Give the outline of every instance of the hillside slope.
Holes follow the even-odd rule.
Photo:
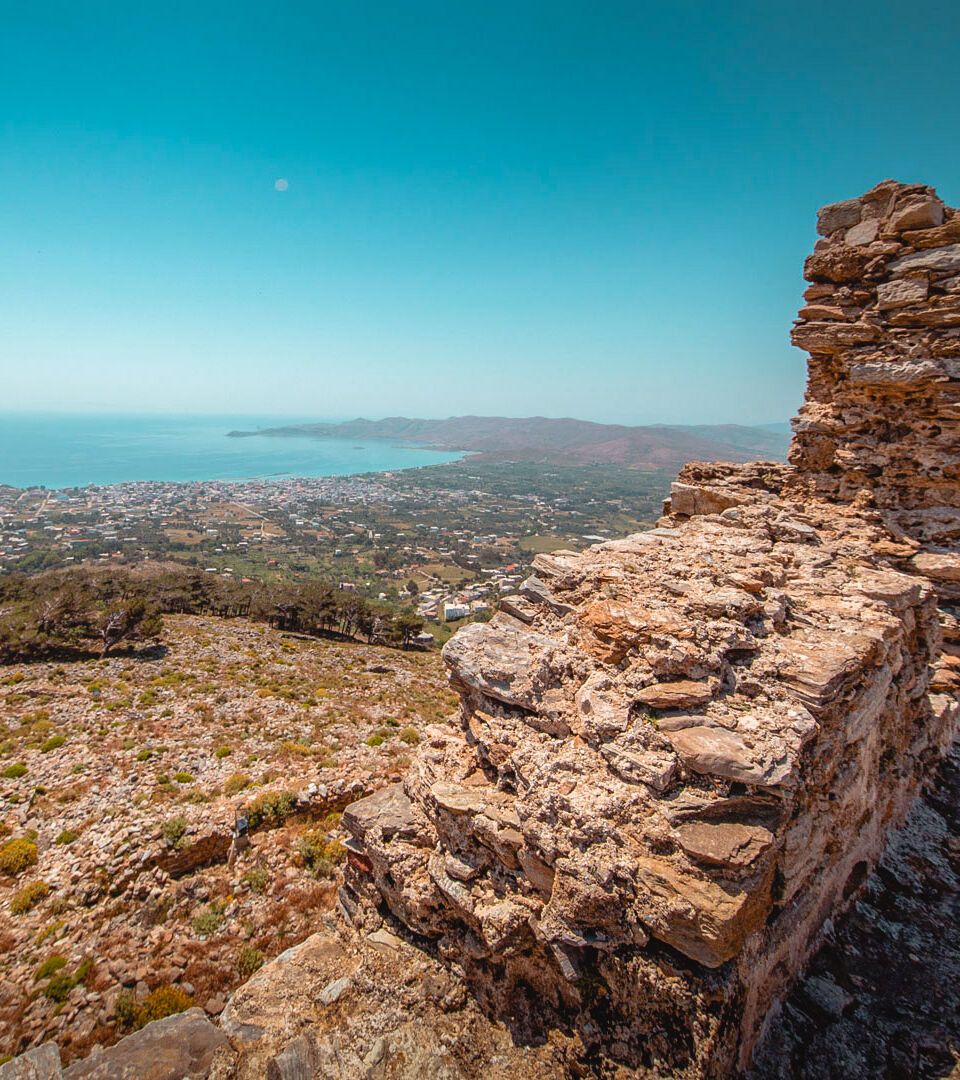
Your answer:
[[[341,846],[336,811],[360,792],[374,790],[402,771],[419,733],[454,707],[438,655],[298,637],[239,620],[174,615],[165,619],[162,647],[100,660],[4,666],[0,671],[0,712],[5,720],[0,783],[0,884],[0,1057],[55,1037],[66,1060],[86,1053],[93,1044],[108,1045],[143,1020],[196,1002],[214,1016],[229,993],[264,962],[303,939],[332,904]],[[251,844],[234,866],[227,861],[235,814],[250,818]],[[9,842],[29,852],[21,868],[11,867]]]

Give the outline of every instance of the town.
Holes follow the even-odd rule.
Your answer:
[[[0,574],[30,573],[85,564],[133,564],[151,559],[176,563],[239,582],[294,582],[320,578],[367,598],[413,610],[426,622],[421,644],[444,640],[464,621],[488,619],[502,595],[515,590],[528,573],[535,554],[560,549],[575,550],[652,525],[666,490],[666,477],[654,472],[616,470],[605,466],[536,469],[522,463],[492,464],[472,462],[353,477],[280,478],[188,483],[144,482],[56,491],[0,487]]]

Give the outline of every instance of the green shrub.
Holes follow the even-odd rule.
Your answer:
[[[150,759],[153,755],[153,751],[149,749],[145,748],[140,750],[136,756],[136,760],[139,762],[144,762]]]
[[[238,794],[249,786],[251,781],[250,777],[243,773],[238,772],[233,774],[224,782],[223,791],[226,796],[233,796]]]
[[[61,955],[54,954],[47,958],[38,968],[35,974],[35,981],[48,979],[67,965],[67,960]]]
[[[148,995],[138,1009],[137,1026],[143,1026],[148,1023],[186,1010],[192,1007],[194,1001],[182,988],[170,985],[157,988]]]
[[[220,926],[222,916],[221,912],[216,906],[211,904],[196,916],[192,921],[192,926],[195,933],[202,937],[207,937],[214,933]]]
[[[27,766],[23,763],[14,763],[4,769],[0,774],[3,778],[12,779],[16,779],[25,775],[28,771]]]
[[[169,846],[176,849],[181,847],[183,843],[187,829],[188,823],[186,818],[182,815],[177,815],[166,820],[161,827],[161,833],[163,838]]]
[[[265,889],[269,881],[269,873],[263,868],[258,866],[251,869],[244,874],[241,880],[250,887],[251,891],[258,894],[262,893]]]
[[[312,755],[311,747],[304,743],[299,741],[287,740],[282,743],[280,748],[282,752],[304,757]]]
[[[44,995],[51,1000],[57,1003],[61,1004],[65,1002],[70,993],[74,988],[76,984],[72,976],[65,972],[60,972],[52,977],[47,984],[43,991]]]
[[[10,909],[13,914],[20,915],[28,913],[48,896],[50,891],[49,885],[43,881],[35,881],[25,886],[13,895],[11,902]]]
[[[70,829],[64,829],[57,837],[55,841],[56,845],[68,845],[74,842],[79,837],[79,833]]]
[[[60,957],[50,958],[61,961],[43,991],[45,996],[56,1003],[61,1004],[66,1001],[71,991],[86,980],[93,967],[93,960],[88,957],[81,962],[72,974],[58,969],[64,968],[66,962]]]
[[[10,876],[16,876],[23,872],[26,868],[37,863],[38,859],[37,848],[33,842],[24,838],[18,838],[7,841],[0,849],[0,872]]]
[[[58,933],[65,925],[64,920],[57,920],[41,929],[38,933],[35,939],[35,944],[39,945]]]
[[[250,828],[255,828],[263,824],[280,824],[292,811],[296,804],[296,794],[287,791],[265,792],[259,796],[245,808]]]
[[[66,740],[65,736],[58,734],[45,741],[40,747],[40,753],[48,753],[60,747],[65,744]]]
[[[263,965],[264,959],[264,955],[261,950],[248,946],[241,949],[237,958],[237,969],[238,973],[242,979],[247,979],[259,969]]]
[[[218,759],[223,759],[230,755],[233,752],[229,746],[221,745],[215,751],[215,757]]]
[[[118,996],[115,1007],[118,1027],[122,1030],[137,1030],[148,1023],[189,1009],[193,1004],[193,1000],[179,987],[168,985],[158,988],[149,994],[142,1003],[138,1003],[132,991],[123,989]]]
[[[336,866],[345,859],[346,849],[339,840],[332,839],[321,830],[308,830],[298,839],[297,849],[305,864],[318,878],[332,878]]]
[[[179,771],[174,774],[173,779],[179,784],[187,784],[192,783],[194,779],[193,775],[185,771]]]
[[[408,745],[415,745],[419,743],[420,739],[419,733],[412,727],[406,727],[400,732],[399,737],[402,742]]]
[[[138,1011],[138,1006],[133,991],[124,988],[118,993],[115,1005],[115,1012],[117,1025],[120,1030],[127,1030],[135,1028]]]
[[[383,736],[379,734],[373,734],[366,741],[367,745],[371,747],[378,747],[383,744],[385,740]]]

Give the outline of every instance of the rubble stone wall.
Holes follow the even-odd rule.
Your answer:
[[[534,574],[489,623],[462,629],[443,650],[462,703],[457,726],[433,730],[404,780],[348,808],[344,818],[354,838],[344,908],[368,928],[385,918],[467,978],[486,1009],[509,1023],[520,1040],[538,1041],[554,1027],[580,1040],[584,1066],[719,1077],[744,1066],[765,1019],[802,969],[824,923],[847,905],[880,857],[884,842],[957,732],[956,620],[936,606],[956,596],[960,501],[957,434],[960,417],[960,217],[926,188],[885,182],[862,197],[821,210],[817,247],[805,266],[811,284],[793,341],[811,353],[809,386],[788,465],[690,465],[679,476],[659,528],[583,552],[537,556]],[[942,626],[953,640],[942,657]]]
[[[932,188],[886,181],[861,197],[822,208],[818,218],[819,239],[803,270],[810,284],[791,339],[810,354],[807,396],[796,422],[790,458],[818,496],[849,501],[857,498],[889,512],[890,523],[924,546],[919,567],[937,580],[942,595],[960,599],[960,562],[955,554],[960,537],[960,213],[944,205]]]

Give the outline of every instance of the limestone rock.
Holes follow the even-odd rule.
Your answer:
[[[919,573],[938,582],[949,583],[960,582],[960,553],[952,552],[926,552],[915,555],[910,561]]]
[[[677,831],[679,841],[684,850],[696,860],[712,865],[735,868],[748,866],[768,850],[774,838],[772,833],[766,828],[734,822],[693,821],[680,826]]]
[[[953,244],[943,247],[933,248],[902,256],[889,264],[888,270],[894,274],[917,270],[940,271],[955,271],[960,269],[960,244]]]
[[[882,283],[877,287],[878,306],[880,310],[888,310],[923,301],[927,299],[929,288],[928,282],[924,279],[905,278]]]
[[[669,738],[684,764],[695,772],[752,785],[770,786],[782,783],[792,774],[790,764],[782,762],[766,762],[738,735],[719,727],[688,727],[669,734]]]
[[[416,823],[412,803],[399,784],[392,784],[384,787],[367,798],[351,804],[344,812],[344,823],[357,838],[362,840],[374,826],[379,829],[383,838],[388,840],[397,836],[410,837],[416,833]]]
[[[681,709],[706,705],[713,698],[716,686],[708,681],[682,680],[655,683],[643,688],[636,695],[637,701],[654,709]]]
[[[889,222],[890,229],[895,232],[902,232],[913,229],[926,229],[941,225],[944,219],[944,206],[940,200],[930,195],[911,196],[898,205]]]
[[[539,699],[539,692],[552,677],[551,659],[562,647],[559,642],[537,633],[472,623],[456,635],[444,647],[443,656],[453,673],[455,679],[468,688],[504,704],[532,708]]]
[[[205,1077],[217,1048],[228,1045],[227,1035],[209,1021],[201,1009],[195,1008],[152,1023],[96,1055],[70,1065],[63,1072],[64,1080],[181,1080],[188,1077]]]
[[[58,1080],[63,1075],[59,1050],[55,1042],[46,1042],[0,1066],[0,1080]]]
[[[267,1063],[266,1080],[314,1080],[319,1062],[319,1056],[313,1040],[308,1035],[302,1035],[292,1041],[278,1054]]]
[[[820,235],[827,236],[839,229],[845,229],[857,225],[861,219],[862,203],[860,199],[852,199],[822,207],[817,215],[817,230]]]

